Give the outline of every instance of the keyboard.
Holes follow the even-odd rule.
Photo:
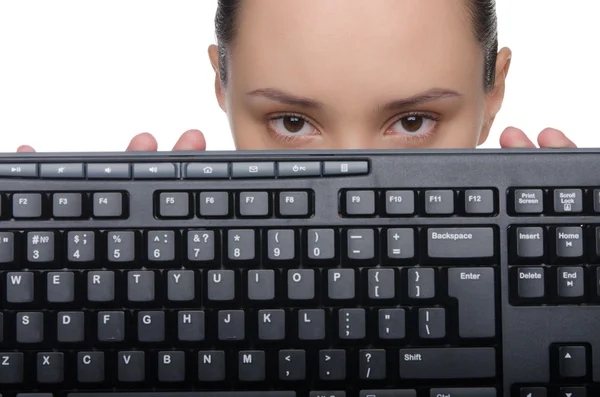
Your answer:
[[[206,152],[4,154],[0,158],[0,397],[592,397],[600,393],[600,150],[571,150],[378,151]]]

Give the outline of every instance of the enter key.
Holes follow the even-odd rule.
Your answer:
[[[495,274],[493,268],[450,268],[448,274],[448,290],[449,296],[457,299],[458,303],[458,310],[459,336],[462,338],[493,338],[496,334],[496,307]]]

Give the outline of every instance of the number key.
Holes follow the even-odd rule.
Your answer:
[[[67,245],[68,257],[71,262],[89,262],[94,260],[95,253],[94,240],[94,233],[91,231],[83,231],[79,232],[69,232]]]
[[[215,260],[215,240],[214,231],[208,230],[202,231],[192,231],[188,232],[187,240],[188,254],[188,261],[211,261]]]
[[[238,261],[251,260],[255,259],[256,254],[255,239],[255,234],[254,230],[230,230],[228,233],[228,259]]]
[[[295,249],[295,230],[268,230],[268,256],[270,260],[278,261],[287,260],[292,260],[296,258]]]
[[[107,242],[108,260],[111,262],[132,262],[135,258],[135,236],[134,232],[128,231],[121,231],[119,232],[109,232],[107,236]]]
[[[147,244],[148,250],[147,254],[150,261],[173,261],[175,258],[175,233],[172,231],[151,231],[148,233]]]

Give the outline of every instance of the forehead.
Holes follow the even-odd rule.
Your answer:
[[[236,42],[232,49],[233,57],[233,77],[240,71],[256,85],[269,85],[290,86],[290,76],[308,90],[324,90],[324,83],[328,87],[344,87],[362,85],[365,89],[382,90],[398,81],[409,94],[416,90],[427,89],[433,86],[446,87],[452,82],[457,85],[473,82],[473,75],[483,73],[483,60],[480,48],[474,38],[465,0],[257,0],[242,2],[243,6],[239,15]]]

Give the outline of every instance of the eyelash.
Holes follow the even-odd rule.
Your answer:
[[[432,136],[435,133],[440,117],[431,113],[421,112],[409,112],[396,116],[384,134],[388,135],[392,135],[397,138],[412,142],[417,142],[425,140]],[[406,134],[399,136],[399,134],[395,133],[388,134],[389,129],[398,122],[407,117],[419,117],[434,122],[435,124],[431,131],[424,133],[414,135]],[[286,117],[297,117],[312,126],[315,130],[319,130],[314,125],[314,123],[305,116],[297,113],[284,113],[268,118],[267,129],[274,138],[284,143],[299,142],[297,141],[310,139],[317,134],[312,133],[310,134],[297,136],[281,134],[273,128],[272,123]]]
[[[413,142],[419,142],[427,139],[434,135],[436,131],[437,125],[440,119],[439,115],[435,115],[431,113],[423,112],[411,112],[402,114],[395,117],[390,125],[386,130],[385,134],[392,135],[398,137],[397,133],[387,134],[391,127],[403,119],[409,117],[420,117],[427,120],[434,122],[433,128],[429,131],[425,133],[415,134],[416,135],[405,134],[398,138],[408,141]]]

